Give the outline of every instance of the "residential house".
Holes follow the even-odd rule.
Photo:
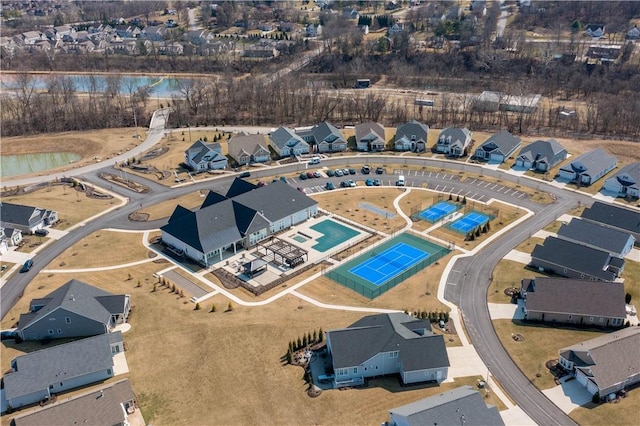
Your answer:
[[[114,355],[125,351],[121,332],[117,332],[99,335],[55,346],[18,356],[11,361],[12,372],[4,375],[3,379],[5,396],[9,406],[15,409],[42,401],[48,398],[52,395],[90,384],[105,380],[114,376]]]
[[[427,144],[428,126],[415,120],[411,120],[397,127],[394,141],[395,151],[403,151],[424,152],[426,148]]]
[[[145,27],[140,34],[140,38],[144,38],[148,39],[152,41],[162,41],[165,37],[168,31],[164,26],[160,25],[153,26],[149,25],[149,26]]]
[[[531,143],[522,148],[516,159],[516,166],[543,172],[549,172],[553,167],[566,159],[568,154],[566,149],[553,138],[548,140],[538,140]]]
[[[335,387],[362,385],[368,377],[398,374],[403,384],[408,384],[433,381],[439,383],[447,378],[449,362],[443,336],[432,333],[429,319],[417,319],[403,313],[390,313],[373,315],[362,318],[346,328],[328,331],[326,335],[327,346],[333,367]]]
[[[322,33],[322,25],[320,24],[309,24],[305,26],[304,31],[305,36],[310,38],[319,37]]]
[[[391,426],[419,426],[430,425],[497,426],[504,426],[504,422],[495,406],[487,405],[482,395],[471,386],[462,386],[451,390],[445,391],[430,397],[395,408],[390,410],[390,420],[386,425]]]
[[[404,30],[404,26],[403,24],[395,23],[388,29],[388,32],[389,36],[402,33]]]
[[[29,306],[29,312],[20,315],[17,330],[18,335],[24,340],[34,340],[92,336],[110,332],[119,324],[126,322],[131,309],[130,296],[126,294],[115,295],[75,279],[72,279],[57,289],[42,298],[32,299]]]
[[[20,229],[0,226],[0,240],[6,240],[7,247],[16,246],[22,241],[22,233]]]
[[[135,413],[141,416],[134,392],[128,379],[124,379],[115,383],[103,386],[88,393],[70,398],[57,404],[47,406],[43,409],[27,413],[13,418],[11,424],[18,426],[65,425],[125,425],[134,424],[128,417]]]
[[[153,41],[152,44],[152,49],[161,55],[174,56],[178,56],[183,55],[184,49],[183,44],[177,42],[161,41]]]
[[[502,131],[491,136],[476,149],[475,152],[474,157],[481,160],[503,163],[521,146],[521,139],[513,135],[507,131]]]
[[[636,40],[640,39],[640,29],[638,29],[637,25],[630,29],[629,29],[626,35],[626,38],[630,40]]]
[[[622,168],[613,176],[605,180],[603,185],[603,189],[614,193],[621,197],[625,197],[640,198],[640,162],[636,162],[627,165]]]
[[[210,170],[221,170],[227,167],[228,160],[222,153],[221,145],[218,143],[207,143],[201,140],[198,140],[185,151],[185,163],[198,173]]]
[[[559,170],[559,176],[563,178],[579,184],[589,186],[601,178],[617,166],[617,157],[607,154],[603,149],[596,149],[581,155],[566,165],[562,166]]]
[[[14,41],[19,45],[26,46],[33,46],[37,42],[45,39],[44,34],[38,31],[29,31],[19,34],[18,36],[14,37]]]
[[[359,151],[384,151],[386,144],[384,127],[380,124],[375,122],[368,122],[366,123],[362,123],[355,126],[355,131],[356,149]]]
[[[444,155],[455,157],[461,157],[467,154],[467,151],[471,144],[471,132],[466,128],[447,128],[441,131],[438,138],[436,146],[436,152],[446,154]]]
[[[196,45],[200,45],[213,42],[215,39],[215,34],[208,30],[196,29],[198,30],[191,30],[186,33],[187,38],[192,44]]]
[[[615,281],[623,271],[625,262],[622,258],[613,257],[607,252],[569,241],[554,237],[547,237],[542,245],[536,245],[531,253],[532,258],[531,265],[542,272],[558,275],[569,278],[606,281]]]
[[[269,133],[269,140],[271,145],[280,157],[297,156],[304,154],[308,154],[310,151],[309,144],[296,134],[294,130],[283,126],[280,126],[276,131]]]
[[[524,311],[525,319],[530,320],[569,324],[589,325],[605,327],[619,327],[623,325],[626,316],[624,284],[620,283],[603,281],[594,281],[548,277],[537,277],[530,279],[523,279],[521,283],[520,294],[524,301]]]
[[[315,151],[320,153],[333,152],[341,152],[347,150],[347,141],[340,130],[326,121],[307,129],[303,130],[296,130],[296,133],[306,141],[315,147]]]
[[[270,160],[270,154],[265,135],[259,134],[253,134],[251,135],[241,135],[230,138],[228,142],[228,148],[229,156],[235,160],[238,165],[245,165],[255,163],[263,163]]]
[[[270,45],[254,44],[247,46],[243,49],[242,54],[244,57],[255,58],[273,58],[279,55],[279,51],[274,47]]]
[[[174,250],[205,266],[221,261],[225,252],[237,253],[238,248],[249,248],[272,235],[315,216],[318,210],[317,202],[293,188],[285,182],[278,181],[262,187],[258,187],[241,179],[235,179],[232,185],[225,195],[212,191],[207,196],[200,209],[194,212],[178,205],[169,219],[168,224],[161,228],[163,242]]]
[[[602,224],[607,227],[630,233],[636,240],[635,244],[638,245],[640,241],[640,211],[598,201],[595,201],[591,207],[584,210],[581,216],[582,219]]]
[[[588,47],[586,54],[588,64],[599,64],[608,65],[615,62],[621,56],[622,50],[622,45],[592,45]]]
[[[570,241],[607,252],[614,257],[623,258],[630,252],[634,245],[636,239],[628,232],[620,231],[608,228],[604,225],[577,218],[573,218],[569,223],[563,223],[557,233],[558,238]]]
[[[9,248],[8,243],[8,239],[0,236],[0,255],[2,255],[8,252]],[[2,229],[3,228],[0,228],[0,232]]]
[[[588,24],[586,28],[585,27],[584,35],[589,36],[595,38],[601,38],[605,33],[605,25],[601,24]]]
[[[23,233],[30,234],[37,230],[53,224],[58,221],[58,217],[57,212],[41,208],[4,202],[0,202],[0,222],[2,226],[19,229]]]
[[[279,30],[283,32],[289,33],[294,31],[298,26],[296,23],[292,22],[285,22],[281,21],[278,26]]]
[[[357,9],[349,7],[344,7],[342,10],[342,17],[346,19],[353,20],[358,20],[360,16],[360,15]]]
[[[573,373],[578,383],[582,385],[593,395],[598,394],[602,400],[611,394],[619,391],[631,388],[640,381],[640,327],[629,327],[570,346],[559,350],[559,362],[561,366]]]

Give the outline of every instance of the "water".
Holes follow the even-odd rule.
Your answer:
[[[21,154],[17,155],[6,155],[0,156],[0,177],[5,178],[45,171],[65,165],[77,161],[82,157],[78,154],[69,152],[55,152],[53,153]]]
[[[100,94],[108,91],[110,86],[117,80],[119,80],[117,90],[118,94],[128,95],[135,93],[138,89],[146,87],[149,89],[151,97],[169,98],[173,96],[184,97],[180,92],[180,86],[189,79],[185,79],[157,76],[132,76],[122,75],[117,76],[101,75],[54,74],[50,75],[32,75],[30,80],[29,85],[37,90],[47,90],[50,83],[61,77],[68,79],[72,82],[72,86],[77,93],[86,93],[92,91],[91,88]],[[0,84],[3,90],[8,90],[17,89],[16,75],[6,74],[0,76]]]

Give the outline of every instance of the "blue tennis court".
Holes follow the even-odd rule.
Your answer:
[[[489,222],[490,217],[484,214],[473,211],[465,215],[461,218],[450,225],[450,228],[458,232],[463,233],[467,233]]]
[[[418,216],[422,219],[430,222],[434,223],[451,213],[458,210],[458,206],[452,203],[441,201],[420,212]]]
[[[382,284],[430,255],[429,253],[416,248],[403,242],[400,242],[380,253],[376,253],[373,257],[349,270],[349,272],[372,283],[378,287]]]

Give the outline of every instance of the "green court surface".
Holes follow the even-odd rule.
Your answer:
[[[310,227],[313,230],[323,234],[323,236],[316,239],[316,244],[312,248],[317,251],[324,252],[360,234],[361,232],[340,224],[330,219],[326,219]]]

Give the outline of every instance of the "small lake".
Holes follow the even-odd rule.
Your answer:
[[[69,152],[56,152],[54,153],[20,154],[18,155],[6,155],[0,156],[0,177],[5,178],[45,171],[69,164],[78,161],[82,157],[78,154]]]

